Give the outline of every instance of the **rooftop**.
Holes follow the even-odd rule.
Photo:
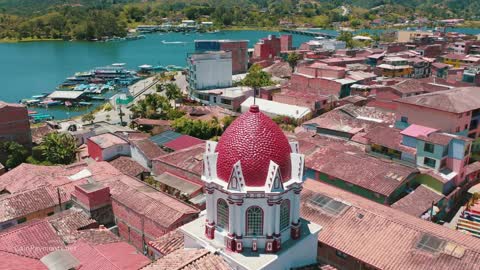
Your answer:
[[[176,229],[158,238],[153,241],[150,241],[149,244],[151,246],[159,252],[164,256],[169,254],[179,249],[183,249],[184,247],[184,235],[180,230]]]
[[[471,111],[480,108],[480,87],[459,87],[448,90],[414,96],[398,99],[396,102],[408,104],[454,113],[461,113]]]
[[[166,172],[161,174],[154,177],[155,181],[157,181],[168,186],[176,189],[180,191],[182,194],[186,194],[190,196],[192,194],[202,189],[202,185],[195,184],[186,179],[182,177],[169,172]]]
[[[400,132],[403,135],[409,136],[415,138],[422,136],[427,136],[432,133],[437,131],[437,129],[432,128],[424,126],[413,124],[407,127],[407,128]]]
[[[424,185],[420,185],[414,190],[390,206],[393,208],[416,217],[419,217],[432,207],[432,202],[436,204],[441,200],[444,196]]]
[[[81,91],[55,91],[49,95],[48,98],[53,99],[77,99],[85,93]]]
[[[160,156],[167,154],[167,152],[163,150],[157,145],[149,139],[145,139],[143,140],[133,141],[132,144],[144,154],[147,158],[151,160]]]
[[[170,141],[164,144],[164,146],[171,149],[175,151],[181,150],[199,144],[204,144],[204,141],[195,137],[194,137],[187,135],[183,135]]]
[[[98,135],[90,137],[89,140],[96,144],[103,149],[122,144],[127,144],[127,142],[119,137],[110,133],[106,133],[104,134]]]
[[[205,145],[201,144],[197,144],[189,148],[184,149],[156,158],[153,163],[153,170],[156,174],[160,174],[165,171],[171,168],[177,168],[183,171],[200,177],[203,171],[203,155],[205,151]]]
[[[205,249],[179,249],[159,259],[155,262],[142,269],[145,270],[204,270],[208,269],[215,270],[228,270],[232,269],[224,260],[220,255],[211,253]]]
[[[407,269],[411,270],[422,269],[473,269],[478,268],[478,262],[480,258],[480,240],[443,226],[422,220],[397,210],[371,201],[351,193],[317,181],[306,180],[302,193],[301,216],[313,222],[320,224],[323,228],[319,234],[319,241],[363,262],[380,269]],[[349,205],[340,215],[333,215],[323,212],[309,202],[315,195],[321,195],[333,198]],[[429,235],[443,244],[436,249],[431,249],[423,244]]]
[[[401,186],[408,177],[417,172],[417,170],[413,168],[389,161],[384,160],[373,157],[361,151],[345,151],[337,150],[335,146],[331,146],[318,149],[305,157],[305,164],[307,168],[320,172],[334,178],[340,179],[344,181],[352,184],[388,197],[398,188]]]
[[[137,162],[131,158],[125,156],[121,156],[109,162],[110,164],[121,172],[127,175],[132,177],[136,177],[145,172],[149,172],[149,170],[145,168]]]
[[[403,137],[401,133],[401,130],[389,127],[384,127],[380,126],[374,128],[367,133],[364,137],[368,139],[370,143],[385,146],[385,147],[414,155],[416,154],[416,149],[402,145],[402,141]]]
[[[262,112],[269,114],[279,115],[291,117],[296,119],[300,119],[306,116],[311,113],[310,108],[293,105],[281,103],[264,99],[256,98],[255,101],[255,104],[257,104]],[[249,97],[240,105],[244,108],[248,108],[254,104],[254,99],[253,97]]]
[[[413,79],[406,79],[396,84],[391,86],[393,88],[399,92],[403,94],[416,93],[427,93],[446,90],[450,89],[449,87],[445,86],[437,85],[428,83]]]

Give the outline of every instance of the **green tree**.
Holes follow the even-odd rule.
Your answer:
[[[77,149],[76,143],[76,139],[71,135],[67,133],[50,133],[43,138],[40,148],[44,157],[47,162],[54,164],[69,164],[75,161]]]
[[[174,102],[174,108],[176,108],[176,100],[181,97],[182,97],[182,93],[179,87],[174,83],[169,83],[164,87],[166,87],[166,91],[165,94],[168,99],[169,100],[173,100]]]
[[[81,121],[85,123],[88,122],[90,122],[92,125],[95,119],[95,116],[93,112],[89,112],[91,113],[88,113],[82,116]]]
[[[348,31],[342,31],[337,38],[337,40],[346,42],[346,46],[349,48],[353,48],[354,47],[353,36],[352,32]]]
[[[294,71],[297,64],[300,59],[300,55],[294,52],[292,52],[288,54],[287,61],[290,66],[292,69],[292,71]]]
[[[257,64],[253,64],[250,68],[247,75],[246,76],[240,83],[242,85],[251,87],[254,89],[255,95],[258,91],[258,88],[265,86],[275,85],[274,84],[274,83],[271,79],[271,75],[268,73],[262,70],[261,66]]]
[[[6,168],[10,169],[14,168],[22,163],[27,159],[28,155],[28,151],[24,146],[17,143],[17,142],[12,141],[8,141],[6,142],[1,142],[0,145],[0,156],[2,157],[6,157],[4,158],[5,166]]]

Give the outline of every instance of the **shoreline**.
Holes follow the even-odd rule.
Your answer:
[[[3,38],[5,39],[0,39],[0,44],[5,43],[5,44],[10,43],[19,43],[36,42],[55,41],[66,41],[62,39],[44,38],[39,39],[37,38],[31,38],[19,39],[15,39]]]

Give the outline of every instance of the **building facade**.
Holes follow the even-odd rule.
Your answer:
[[[195,40],[195,51],[199,53],[209,51],[227,51],[231,52],[232,58],[232,74],[237,74],[246,73],[248,69],[248,40]]]
[[[30,126],[27,109],[25,106],[18,104],[13,104],[7,103],[0,101],[0,141],[14,141],[22,145],[31,146],[32,141],[31,136]]]

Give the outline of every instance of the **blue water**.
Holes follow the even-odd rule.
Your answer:
[[[95,67],[121,62],[126,63],[129,69],[135,69],[141,64],[186,66],[185,58],[188,52],[194,52],[194,39],[245,39],[250,41],[250,48],[260,39],[270,34],[280,34],[275,32],[261,31],[229,31],[217,33],[192,33],[187,35],[179,33],[151,34],[144,39],[139,40],[101,43],[87,42],[65,42],[61,41],[43,42],[10,43],[0,44],[0,100],[11,102],[17,102],[22,99],[46,92],[51,92],[68,77],[79,71],[87,71]],[[66,118],[84,113],[84,110],[72,109],[68,112],[52,108],[47,111],[57,119]],[[310,39],[309,37],[294,35],[293,42],[295,46]],[[162,44],[162,39],[168,42],[181,41],[186,43],[180,44]],[[45,110],[34,108],[39,112]]]
[[[127,63],[128,69],[135,69],[141,64],[163,65],[176,65],[185,66],[185,60],[187,53],[194,51],[194,39],[247,39],[251,48],[259,39],[271,34],[281,34],[277,32],[261,31],[225,31],[225,32],[205,34],[193,33],[185,35],[180,33],[152,34],[141,40],[102,43],[86,42],[66,42],[62,41],[13,43],[0,44],[0,99],[9,102],[17,102],[22,99],[46,92],[51,92],[68,77],[79,71],[87,71],[93,68],[120,62]],[[59,119],[75,116],[86,112],[77,108],[67,111],[60,109],[51,108],[47,112]],[[298,46],[302,43],[311,39],[311,37],[297,35],[293,35],[293,45]],[[466,29],[457,28],[449,30],[465,33],[474,34],[480,33],[480,29]],[[168,42],[181,41],[186,43],[178,44],[162,44],[163,39]],[[319,30],[328,33],[336,33],[329,30]],[[39,112],[46,112],[40,109],[34,109]]]

